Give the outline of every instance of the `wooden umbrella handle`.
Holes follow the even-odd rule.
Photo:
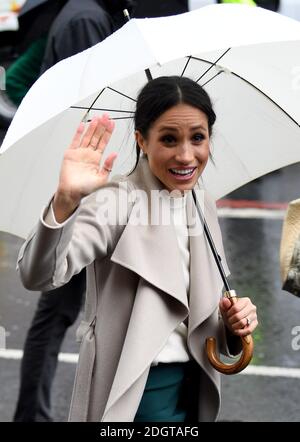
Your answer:
[[[216,339],[212,337],[206,338],[206,352],[209,360],[212,366],[218,371],[224,374],[234,374],[238,373],[244,369],[250,362],[252,358],[254,346],[253,339],[250,333],[248,336],[241,337],[242,343],[242,353],[239,359],[235,363],[231,364],[227,364],[222,362],[219,358],[216,351],[217,347],[216,343]],[[232,305],[237,302],[238,299],[236,295],[234,290],[230,290],[223,295],[230,299]]]

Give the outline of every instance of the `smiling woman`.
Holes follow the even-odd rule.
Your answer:
[[[145,139],[139,131],[135,131],[138,144],[142,148],[143,153],[147,155],[151,171],[165,186],[170,191],[177,189],[182,191],[192,189],[195,185],[207,162],[209,155],[209,139],[207,117],[203,112],[191,106],[184,104],[178,104],[167,111],[156,120]]]
[[[106,147],[114,130],[114,124],[108,115],[94,118],[86,127],[81,123],[64,155],[57,191],[42,216],[37,228],[23,246],[19,256],[18,264],[23,284],[31,290],[48,290],[61,286],[87,266],[86,316],[77,333],[82,342],[70,413],[70,421],[102,421],[175,422],[212,421],[217,418],[220,405],[220,376],[209,363],[203,350],[207,333],[219,336],[223,354],[234,355],[240,351],[240,337],[249,335],[257,326],[256,308],[248,298],[240,298],[232,307],[229,299],[220,299],[223,283],[200,228],[192,231],[188,228],[194,225],[194,202],[191,191],[198,186],[198,180],[208,161],[210,136],[216,118],[209,96],[195,81],[181,77],[161,77],[149,82],[139,93],[135,115],[135,132],[137,144],[136,168],[128,175],[108,180],[117,154],[111,153],[102,161]],[[204,208],[207,222],[228,274],[214,202],[204,191]],[[168,223],[135,223],[137,213],[149,211],[150,221],[160,203],[170,215]],[[118,212],[118,223],[105,222],[105,217],[98,216],[104,199],[108,205],[106,209]],[[155,197],[162,197],[158,203]]]
[[[209,140],[216,117],[211,104],[210,98],[201,86],[187,78],[174,76],[172,77],[161,77],[146,85],[139,96],[135,118],[135,124],[137,144],[137,163],[141,149],[148,158],[150,169],[170,191],[177,189],[182,191],[192,189],[205,167],[209,156]]]

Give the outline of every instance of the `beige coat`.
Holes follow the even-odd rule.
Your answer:
[[[224,327],[218,313],[218,305],[223,284],[204,235],[190,236],[190,289],[188,302],[178,244],[173,225],[133,225],[127,221],[132,215],[138,201],[133,198],[128,204],[129,212],[122,221],[123,225],[100,225],[97,219],[97,211],[104,188],[84,200],[71,219],[61,228],[50,228],[41,220],[20,251],[18,266],[23,283],[28,289],[45,291],[62,285],[83,268],[87,266],[87,293],[85,318],[78,331],[82,341],[69,417],[70,421],[133,421],[143,393],[151,363],[161,350],[174,329],[189,315],[188,330],[188,349],[199,366],[198,421],[215,421],[220,407],[220,375],[209,365],[204,349],[206,336],[219,336],[219,340],[225,341]],[[148,195],[152,189],[162,189],[161,184],[150,172],[147,160],[142,158],[136,171],[128,177],[123,178],[123,185],[127,182],[127,192],[122,192],[127,204],[128,192],[136,188],[145,190]],[[206,195],[205,202],[205,216],[225,268],[228,272],[214,203]],[[119,180],[112,181],[105,189],[117,193]],[[192,198],[190,193],[186,202],[189,210],[193,207]],[[148,204],[145,200],[139,199],[141,206]]]

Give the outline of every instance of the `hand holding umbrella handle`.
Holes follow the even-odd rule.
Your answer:
[[[209,360],[212,366],[218,371],[224,374],[234,374],[238,373],[244,369],[250,362],[252,358],[254,345],[252,336],[250,334],[241,338],[242,342],[242,353],[239,360],[232,364],[228,364],[221,362],[216,352],[216,339],[212,337],[206,338],[206,352]],[[237,302],[237,297],[234,290],[230,290],[223,295],[230,299],[232,305]]]
[[[224,374],[233,374],[238,373],[244,369],[248,365],[251,360],[253,352],[253,340],[250,334],[241,338],[243,350],[242,349],[242,354],[239,360],[233,364],[226,364],[221,362],[218,357],[216,351],[216,340],[212,337],[206,338],[206,352],[211,365],[218,371]],[[192,193],[196,208],[200,219],[203,226],[205,235],[209,244],[209,245],[225,287],[226,289],[224,296],[228,298],[232,305],[237,302],[237,297],[235,291],[231,290],[222,264],[220,255],[218,253],[208,227],[200,206],[198,203],[194,189]]]

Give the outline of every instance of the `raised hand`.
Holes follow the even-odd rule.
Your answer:
[[[112,152],[106,159],[102,167],[100,169],[100,163],[105,149],[108,143],[114,128],[114,123],[105,113],[103,116],[93,118],[86,130],[83,123],[80,124],[69,147],[65,152],[61,168],[58,188],[54,197],[53,206],[56,219],[59,223],[67,219],[79,204],[82,198],[97,190],[107,183],[115,159],[117,154]]]

